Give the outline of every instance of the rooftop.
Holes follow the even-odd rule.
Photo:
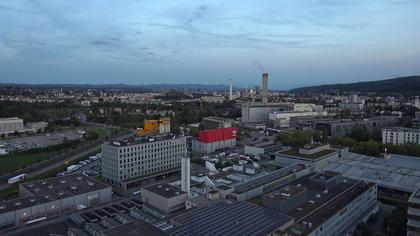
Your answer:
[[[271,172],[267,174],[244,183],[238,185],[234,187],[234,193],[239,194],[241,194],[247,192],[251,190],[270,183],[284,177],[292,174],[298,171],[302,170],[306,168],[306,166],[302,164],[297,164],[289,166]]]
[[[142,220],[138,219],[134,221],[129,223],[118,226],[114,228],[103,231],[102,235],[105,236],[122,236],[120,235],[129,236],[147,236],[151,235],[156,236],[163,236],[168,235],[168,234],[154,226]]]
[[[315,160],[322,159],[338,151],[330,149],[320,151],[310,155],[303,154],[299,152],[299,148],[294,148],[279,152],[276,154],[284,155],[306,159]]]
[[[178,138],[175,134],[167,133],[165,134],[161,134],[157,135],[140,137],[138,136],[134,136],[127,138],[116,140],[113,141],[108,143],[109,145],[118,146],[128,146],[142,144],[146,143],[150,143],[168,140],[179,138],[183,138],[185,137],[178,136]]]
[[[144,189],[162,196],[166,198],[170,198],[183,194],[187,194],[180,189],[171,185],[164,183],[158,183],[160,184],[149,185],[151,186],[144,187]]]
[[[179,225],[167,232],[171,235],[179,236],[212,235],[228,235],[232,236],[253,235],[267,235],[293,220],[291,218],[281,213],[247,202],[239,201],[231,204],[222,202],[207,208],[197,209],[187,212],[172,219],[175,225]]]
[[[397,127],[392,127],[388,128],[384,128],[383,131],[400,132],[405,132],[416,133],[420,133],[420,129],[413,128]]]
[[[108,188],[110,188],[110,186],[96,180],[96,179],[79,174],[73,174],[60,177],[57,177],[30,182],[21,184],[20,186],[28,191],[32,196],[18,198],[0,203],[0,213],[7,212],[28,207],[39,204],[69,197]]]
[[[303,192],[306,191],[305,188],[294,185],[287,185],[287,186],[280,188],[280,189],[270,193],[267,195],[265,196],[267,197],[277,201],[280,202],[284,201],[288,199],[293,198],[293,196],[298,195],[298,194]]]

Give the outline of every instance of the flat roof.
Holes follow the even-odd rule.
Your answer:
[[[293,219],[288,216],[273,210],[268,209],[245,201],[239,201],[231,204],[222,202],[207,208],[195,209],[173,218],[171,222],[173,221],[175,226],[174,228],[167,231],[170,235],[179,236],[212,235],[228,235],[232,236],[253,235],[267,235],[293,220]]]
[[[93,178],[79,174],[73,174],[69,175],[39,180],[20,184],[20,186],[27,190],[32,196],[14,199],[0,203],[0,213],[2,213],[25,208],[40,204],[70,197],[111,187]]]
[[[420,133],[420,129],[413,128],[397,127],[390,127],[388,128],[384,128],[383,131],[401,132]]]
[[[285,155],[293,157],[303,158],[304,159],[315,160],[322,159],[332,154],[337,152],[337,150],[328,149],[320,151],[310,155],[301,154],[299,151],[299,148],[293,148],[287,150],[278,152],[277,154],[280,155]]]
[[[162,196],[166,198],[171,198],[182,194],[186,194],[187,193],[178,188],[168,184],[164,183],[160,183],[152,185],[142,188]]]
[[[165,236],[170,235],[165,232],[154,226],[140,219],[136,220],[126,224],[123,224],[114,228],[109,229],[102,232],[102,236],[123,236],[121,235],[128,236],[151,236],[149,235],[158,236]]]
[[[306,191],[306,189],[302,187],[299,187],[295,185],[288,185],[279,189],[264,196],[279,202],[282,202],[289,199],[294,197],[294,196]]]
[[[241,194],[247,192],[251,190],[265,185],[284,177],[306,168],[306,166],[302,164],[296,164],[289,166],[270,172],[267,174],[256,178],[244,183],[234,186],[234,191],[233,193],[237,194]]]
[[[360,181],[359,181],[338,195],[326,204],[312,212],[308,215],[296,222],[293,227],[295,227],[306,232],[310,232],[317,227],[322,224],[358,197],[363,193],[367,191],[376,184]],[[313,228],[309,228],[303,224],[304,221],[308,223],[312,223]]]
[[[174,134],[168,133],[170,134],[163,134],[147,136],[142,137],[138,136],[134,136],[127,138],[114,140],[110,142],[106,142],[106,144],[118,147],[130,146],[135,145],[148,143],[152,143],[162,141],[185,138],[184,136],[178,136]]]

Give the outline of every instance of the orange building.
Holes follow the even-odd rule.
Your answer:
[[[137,135],[140,136],[155,135],[163,133],[169,133],[170,131],[170,118],[168,117],[164,117],[157,120],[144,120],[144,126],[142,130],[141,128],[137,130]]]

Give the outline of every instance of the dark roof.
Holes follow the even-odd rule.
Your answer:
[[[277,153],[279,155],[289,156],[294,157],[312,160],[316,160],[324,158],[331,155],[332,154],[337,152],[337,150],[328,149],[320,151],[310,155],[303,154],[299,153],[299,149],[297,148],[293,148],[291,149]]]
[[[167,231],[170,235],[181,236],[212,235],[227,235],[231,236],[254,235],[266,235],[274,231],[291,221],[293,219],[286,215],[248,202],[240,201],[231,204],[222,202],[218,204],[203,209],[196,209],[176,217],[171,220],[176,224],[174,225],[180,224],[174,228]]]
[[[154,226],[142,220],[139,219],[132,222],[107,230],[103,231],[102,234],[104,236],[152,236],[150,235],[157,236],[167,236],[168,234]]]
[[[171,185],[164,183],[159,183],[157,184],[156,184],[145,187],[143,188],[145,189],[152,192],[162,196],[166,198],[170,198],[183,194],[187,194],[180,189]]]
[[[271,172],[266,175],[256,178],[244,183],[238,185],[234,187],[234,193],[239,194],[241,194],[270,183],[284,177],[292,174],[298,171],[302,170],[306,168],[305,165],[301,164],[297,164],[289,166],[288,166],[278,170]]]

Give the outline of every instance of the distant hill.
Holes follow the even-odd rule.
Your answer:
[[[4,83],[0,83],[0,87],[16,87],[27,88],[50,89],[82,89],[80,90],[89,89],[114,90],[135,91],[153,91],[170,90],[174,89],[179,90],[191,90],[214,91],[226,91],[229,86],[222,84],[211,85],[207,84],[152,84],[138,85],[116,84],[100,84],[96,85],[92,84],[24,84]]]
[[[363,92],[373,92],[379,94],[393,94],[416,95],[420,95],[420,75],[415,76],[401,77],[391,79],[374,81],[364,82],[360,82],[344,84],[335,84],[315,86],[297,88],[290,91],[296,93],[312,93],[337,92],[350,92],[354,91]]]

